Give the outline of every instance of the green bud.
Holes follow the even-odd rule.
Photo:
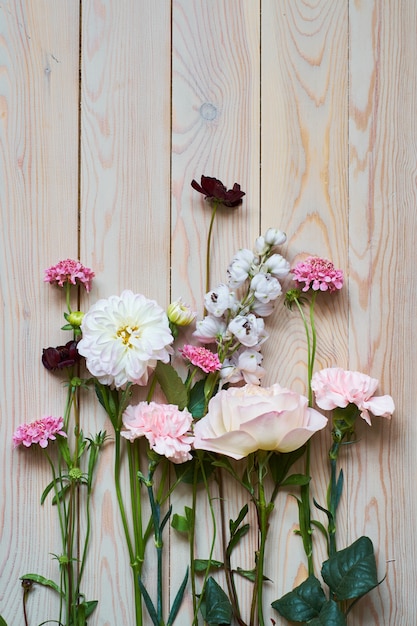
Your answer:
[[[196,316],[195,312],[191,310],[190,306],[184,303],[180,297],[179,299],[169,305],[167,312],[168,318],[171,323],[180,326],[187,326],[191,324],[194,320]]]
[[[84,313],[80,311],[75,311],[70,313],[65,316],[67,321],[72,327],[73,328],[79,328],[81,325],[84,315]]]

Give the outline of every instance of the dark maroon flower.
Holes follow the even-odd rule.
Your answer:
[[[64,346],[50,347],[43,349],[42,358],[42,362],[45,368],[51,371],[58,369],[63,369],[75,365],[81,358],[77,349],[77,341],[72,340],[68,342]]]
[[[219,203],[229,207],[236,207],[242,203],[242,199],[246,192],[241,191],[239,183],[234,184],[233,189],[227,190],[221,181],[213,177],[201,176],[201,184],[198,184],[194,179],[191,183],[191,186],[197,191],[205,196],[206,200]]]

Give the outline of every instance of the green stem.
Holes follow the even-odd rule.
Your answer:
[[[268,522],[269,516],[273,506],[272,502],[267,505],[265,494],[265,490],[264,479],[266,471],[266,465],[269,455],[258,451],[258,495],[254,502],[256,507],[258,520],[259,538],[259,549],[257,554],[256,569],[256,575],[251,608],[250,626],[255,626],[255,613],[258,618],[257,626],[265,626],[263,611],[263,601],[264,567],[266,543],[269,525]]]
[[[207,240],[206,261],[206,294],[210,289],[210,257],[211,239],[213,226],[217,210],[219,203],[217,202],[213,202],[213,206],[209,228]]]
[[[200,463],[200,456],[198,455],[195,462],[194,468],[192,490],[192,501],[191,514],[189,538],[190,566],[191,587],[193,611],[193,619],[192,626],[198,626],[197,600],[196,599],[196,584],[195,561],[195,548],[194,544],[195,540],[195,525],[196,517],[197,495],[197,487],[198,471]]]

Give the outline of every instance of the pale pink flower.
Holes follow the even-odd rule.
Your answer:
[[[256,385],[260,385],[260,379],[265,375],[265,370],[261,366],[263,358],[261,353],[255,349],[242,347],[238,350],[228,359],[223,362],[220,374],[223,384],[228,383],[235,384],[243,380],[247,383]]]
[[[221,368],[221,363],[217,354],[203,347],[195,346],[186,343],[180,351],[180,352],[185,359],[189,360],[191,364],[199,368],[206,373],[214,372]]]
[[[107,299],[100,299],[85,315],[81,324],[82,338],[77,345],[78,352],[86,358],[86,365],[91,374],[97,378],[102,384],[122,388],[129,382],[141,385],[147,385],[149,372],[155,368],[158,360],[168,363],[171,350],[169,346],[173,341],[166,313],[156,302],[126,289],[120,296],[111,296]]]
[[[121,435],[132,442],[137,438],[145,436],[149,442],[151,448],[158,454],[166,457],[171,461],[176,464],[191,460],[192,457],[190,453],[193,437],[190,432],[191,426],[193,420],[192,416],[187,409],[180,411],[177,405],[141,402],[137,405],[127,407],[123,415],[123,424],[126,430],[121,431]]]
[[[257,450],[288,452],[298,449],[317,431],[325,427],[328,419],[317,411],[308,407],[308,399],[277,384],[265,389],[251,384],[241,387],[232,387],[218,392],[209,402],[207,414],[194,425],[194,448],[216,452],[239,460]]]
[[[206,344],[211,343],[215,343],[222,338],[223,338],[227,331],[226,324],[224,320],[211,315],[207,315],[201,320],[197,321],[196,325],[196,329],[193,333],[193,337],[202,343]]]
[[[299,262],[292,271],[294,275],[294,279],[298,288],[305,292],[311,289],[314,291],[328,291],[331,293],[342,288],[344,277],[342,270],[335,269],[333,263],[325,259],[318,257],[309,257],[304,261]]]
[[[374,415],[390,418],[395,408],[392,397],[388,395],[380,396],[373,396],[378,386],[378,380],[356,371],[348,371],[336,367],[324,369],[315,373],[312,378],[311,387],[314,392],[317,405],[324,410],[332,410],[338,407],[344,408],[351,403],[356,405],[361,412],[360,416],[371,426],[371,422],[368,410]]]
[[[30,423],[20,425],[15,432],[13,436],[13,443],[15,448],[21,444],[26,447],[29,447],[33,444],[39,444],[41,448],[47,448],[49,440],[55,440],[57,434],[63,437],[67,437],[66,433],[62,430],[64,422],[62,417],[56,418],[51,416],[47,416]]]
[[[65,283],[70,283],[74,285],[79,284],[84,285],[87,292],[89,292],[91,287],[91,282],[95,275],[93,271],[83,265],[78,260],[66,259],[51,267],[45,270],[44,275],[44,282],[48,282],[63,287]]]

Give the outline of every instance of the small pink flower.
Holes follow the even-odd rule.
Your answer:
[[[141,402],[137,405],[128,407],[123,414],[123,423],[126,430],[122,431],[121,435],[132,442],[139,437],[145,436],[148,440],[151,448],[158,454],[166,457],[174,463],[178,464],[192,459],[190,452],[193,436],[189,433],[193,419],[187,408],[181,411],[176,405]]]
[[[348,371],[336,368],[327,368],[315,373],[312,378],[311,387],[315,394],[316,402],[319,407],[324,410],[332,410],[337,407],[343,408],[351,403],[356,405],[361,411],[361,417],[371,426],[371,422],[368,411],[375,415],[390,418],[395,408],[392,397],[388,395],[378,396],[373,396],[378,386],[378,380],[356,371]]]
[[[79,284],[83,284],[85,287],[87,292],[89,292],[91,287],[91,282],[95,275],[92,270],[82,265],[80,261],[76,260],[66,259],[51,267],[45,270],[44,281],[63,287],[65,283],[70,283],[74,285]]]
[[[57,435],[67,437],[66,433],[62,430],[63,426],[63,417],[56,418],[51,416],[47,416],[28,424],[23,424],[18,427],[13,436],[13,443],[15,448],[22,443],[25,447],[29,447],[33,444],[39,444],[41,448],[47,448],[49,440],[55,440]]]
[[[294,279],[298,288],[305,292],[311,289],[315,291],[328,291],[331,293],[342,288],[344,277],[342,270],[335,269],[333,263],[325,259],[318,257],[309,257],[304,261],[299,262],[292,271],[294,275]]]
[[[183,357],[189,360],[191,364],[192,364],[199,368],[206,373],[217,371],[221,369],[221,364],[218,355],[203,347],[199,347],[187,344],[186,343],[180,351]]]

